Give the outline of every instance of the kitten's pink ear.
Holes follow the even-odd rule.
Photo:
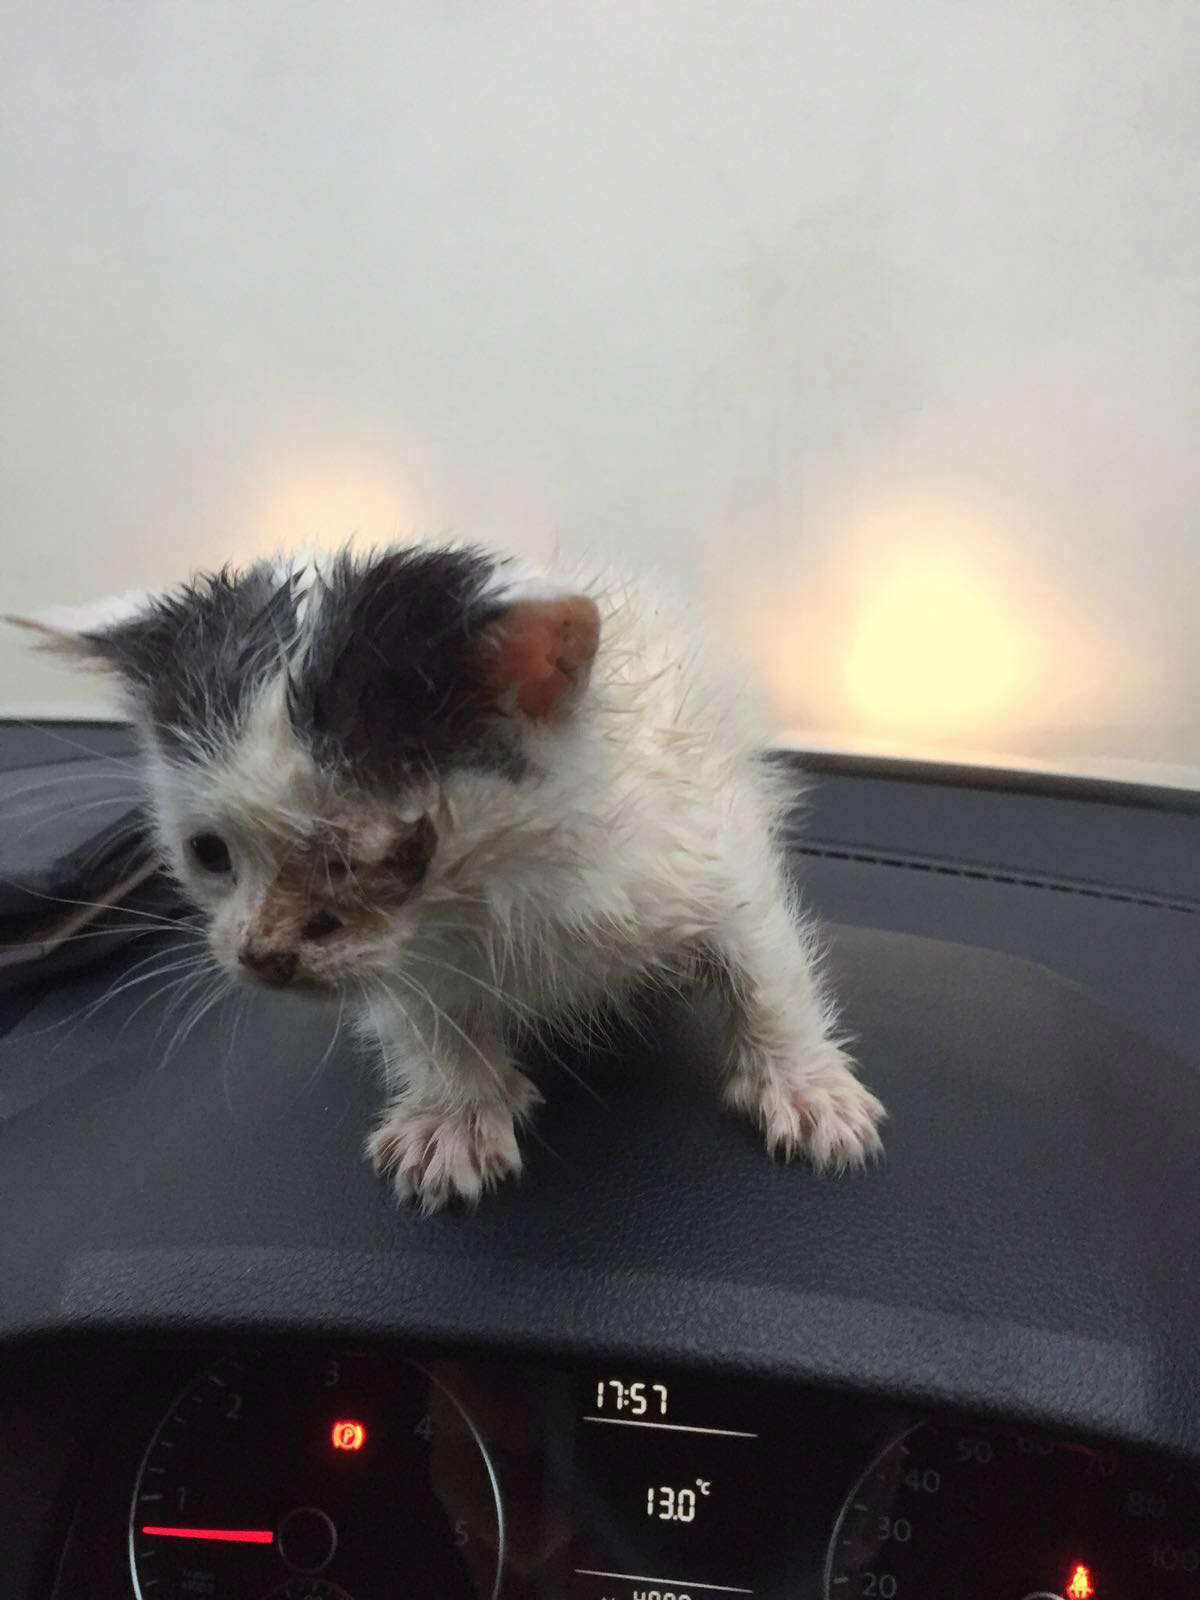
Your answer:
[[[503,703],[513,703],[526,717],[544,722],[564,713],[585,685],[599,644],[600,620],[596,604],[583,594],[559,598],[517,601],[482,630],[481,643],[486,681]]]

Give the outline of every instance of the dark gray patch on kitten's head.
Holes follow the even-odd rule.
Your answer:
[[[262,562],[239,574],[223,568],[152,602],[147,612],[126,622],[79,636],[78,649],[118,671],[132,689],[139,709],[166,746],[195,743],[208,747],[235,736],[264,681],[283,667],[297,639],[296,579],[280,580],[271,567]]]
[[[476,550],[424,548],[389,552],[361,562],[343,554],[318,584],[312,638],[291,674],[289,702],[293,724],[321,764],[344,768],[365,784],[391,783],[457,766],[482,767],[518,776],[522,768],[519,747],[506,725],[481,666],[479,633],[503,611],[488,594],[498,563]]]

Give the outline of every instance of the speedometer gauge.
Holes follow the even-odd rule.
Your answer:
[[[837,1523],[825,1565],[825,1600],[1039,1600],[1191,1600],[1200,1592],[1200,1491],[1190,1474],[1143,1467],[1133,1458],[1008,1430],[975,1430],[921,1423],[886,1448],[851,1490]]]
[[[412,1362],[339,1354],[318,1359],[226,1361],[203,1372],[173,1401],[147,1447],[134,1492],[129,1537],[130,1566],[137,1600],[396,1600],[495,1600],[502,1553],[502,1519],[496,1483],[483,1443],[460,1401],[436,1376]]]

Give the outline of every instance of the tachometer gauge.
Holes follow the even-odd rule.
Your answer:
[[[825,1600],[958,1600],[975,1595],[993,1600],[1175,1600],[1200,1594],[1200,1489],[1190,1473],[1143,1466],[1137,1458],[1007,1430],[979,1430],[922,1423],[895,1441],[873,1462],[848,1496],[833,1534],[825,1569]]]
[[[502,1517],[497,1484],[482,1440],[458,1398],[436,1376],[412,1362],[342,1354],[320,1359],[227,1361],[202,1373],[174,1400],[150,1441],[135,1486],[129,1536],[130,1566],[137,1600],[412,1600],[495,1600],[502,1557]]]

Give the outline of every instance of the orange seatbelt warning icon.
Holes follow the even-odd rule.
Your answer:
[[[1068,1600],[1090,1600],[1096,1593],[1089,1570],[1084,1564],[1080,1563],[1075,1566],[1071,1577],[1066,1587],[1065,1594]]]

